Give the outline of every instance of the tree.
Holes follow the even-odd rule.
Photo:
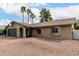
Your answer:
[[[35,17],[34,13],[31,12],[30,18],[31,16],[32,20],[32,24],[33,24],[33,20]]]
[[[35,19],[35,15],[32,13],[31,9],[28,8],[27,10],[25,6],[21,6],[21,10],[20,8],[22,14],[23,22],[24,24],[24,13],[26,12],[28,17],[28,21],[27,21],[29,25],[29,20],[31,16],[32,19],[32,24],[33,22],[34,17]]]
[[[44,8],[40,11],[40,19],[41,17],[40,22],[45,22],[53,20],[52,19],[50,12],[50,11]]]
[[[26,10],[28,17],[28,23],[29,25],[29,20],[31,13],[31,9],[27,9],[27,12]]]
[[[74,25],[74,29],[79,29],[79,22],[77,21]]]
[[[21,6],[21,10],[20,8],[22,14],[23,22],[24,24],[24,12],[26,12],[26,7],[25,6]]]

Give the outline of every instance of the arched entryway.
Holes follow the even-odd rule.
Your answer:
[[[30,28],[26,28],[26,37],[32,37],[32,29]]]
[[[20,28],[20,37],[23,37],[23,28]]]

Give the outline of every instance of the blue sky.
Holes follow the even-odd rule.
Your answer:
[[[35,14],[36,15],[35,22],[39,22],[39,18],[40,20],[39,16],[39,12],[41,8],[46,8],[50,10],[53,18],[55,19],[64,18],[74,17],[78,18],[79,16],[78,11],[79,13],[79,3],[23,3],[25,4],[21,3],[23,4],[19,3],[13,3],[15,4],[11,3],[13,4],[9,3],[11,4],[0,4],[0,25],[8,24],[9,22],[14,21],[19,21],[17,22],[21,21],[20,22],[22,21],[20,10],[20,7],[23,5],[27,7],[27,8],[31,8],[32,10]],[[25,23],[27,23],[26,19],[27,21],[27,15],[25,15]],[[31,20],[30,21],[31,23]]]
[[[0,7],[0,20],[3,19],[8,19],[15,20],[20,19],[19,16],[16,15],[16,13],[12,13],[12,14],[7,13],[2,9]]]
[[[52,8],[50,7],[54,8],[59,7],[63,7],[74,6],[79,5],[79,3],[48,3],[48,7]]]

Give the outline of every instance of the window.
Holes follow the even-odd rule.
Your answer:
[[[10,27],[14,26],[13,25],[13,24],[14,23],[10,24]]]
[[[51,29],[51,33],[54,34],[58,34],[59,32],[59,31],[58,27],[52,27]]]
[[[41,29],[36,29],[36,34],[41,34]]]

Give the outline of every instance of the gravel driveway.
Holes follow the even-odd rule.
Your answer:
[[[0,55],[5,56],[28,56],[26,55],[31,56],[55,56],[53,55],[60,56],[62,55],[67,56],[75,56],[79,55],[79,41],[77,40],[63,40],[55,41],[57,40],[48,41],[44,39],[46,38],[34,38],[36,37],[28,38],[8,38],[0,37]]]

